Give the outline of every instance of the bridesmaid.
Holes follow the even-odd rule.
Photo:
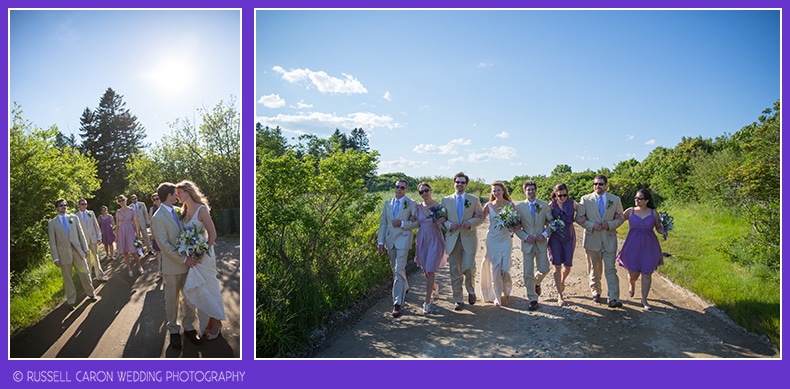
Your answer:
[[[630,227],[621,250],[617,256],[617,263],[629,271],[629,296],[633,298],[636,280],[642,275],[641,290],[641,302],[645,311],[653,308],[647,303],[647,298],[652,282],[652,274],[658,266],[663,265],[663,254],[658,239],[652,229],[667,238],[660,218],[657,214],[650,192],[646,189],[639,189],[634,197],[636,206],[628,209],[624,213],[624,217],[629,223]]]
[[[136,219],[134,216],[134,212],[131,208],[127,207],[127,200],[125,196],[119,194],[117,201],[120,207],[116,212],[117,239],[118,253],[122,255],[128,270],[129,277],[135,277],[130,263],[129,254],[133,257],[137,265],[138,269],[140,275],[144,274],[136,248],[134,245],[134,240],[139,239]]]
[[[107,206],[102,205],[100,208],[101,215],[99,217],[99,221],[104,249],[106,255],[105,258],[115,258],[114,245],[116,238],[114,231],[115,227],[115,222],[113,217],[109,215]]]
[[[506,300],[512,291],[512,280],[509,274],[509,269],[511,265],[512,236],[507,228],[497,228],[496,215],[507,205],[514,206],[513,202],[504,183],[497,181],[491,184],[491,193],[489,201],[483,209],[484,215],[488,217],[490,222],[486,240],[486,254],[482,264],[481,281],[482,297],[485,302],[493,302],[495,306],[501,306],[503,293]]]
[[[550,206],[553,220],[562,220],[564,227],[552,232],[549,238],[548,245],[548,257],[554,268],[553,274],[558,294],[558,298],[557,302],[559,306],[564,306],[564,285],[567,277],[571,270],[573,256],[576,243],[576,236],[574,226],[574,214],[579,205],[575,200],[569,199],[567,186],[563,183],[557,183],[552,190]]]
[[[440,207],[440,203],[434,200],[431,195],[432,189],[427,182],[421,182],[418,186],[419,193],[423,200],[418,206],[417,218],[420,222],[420,226],[416,236],[415,261],[421,269],[422,268],[426,278],[426,295],[423,307],[423,313],[426,314],[433,312],[431,303],[432,298],[438,296],[438,286],[435,281],[435,274],[438,269],[446,266],[447,255],[446,254],[444,237],[439,224],[432,216],[431,208]]]

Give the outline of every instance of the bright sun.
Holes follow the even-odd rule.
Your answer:
[[[155,66],[144,73],[143,77],[155,86],[157,90],[164,94],[171,96],[182,95],[194,82],[194,66],[185,60],[177,58],[162,58]]]

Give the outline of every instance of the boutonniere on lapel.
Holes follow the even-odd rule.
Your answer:
[[[180,208],[178,208],[174,207],[175,212],[179,219],[183,219],[184,216],[183,216]]]
[[[613,201],[612,200],[608,200],[607,205],[607,209],[611,207],[613,205]]]
[[[68,218],[69,224],[73,224],[73,219],[70,217]]]
[[[465,208],[469,208],[470,207],[470,203],[469,203],[468,199],[465,198],[464,201]]]
[[[536,212],[539,213],[540,213],[541,209],[541,204],[536,201],[535,204]]]
[[[404,199],[402,209],[405,210],[408,208],[408,200],[406,199]]]
[[[92,217],[92,214],[90,213],[86,213],[89,219],[90,218]]]

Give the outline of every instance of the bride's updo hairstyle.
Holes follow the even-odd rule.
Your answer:
[[[207,211],[210,211],[210,207],[207,199],[205,196],[195,184],[194,182],[188,180],[184,180],[175,185],[176,187],[188,193],[192,200],[198,203],[206,206]],[[188,206],[185,202],[183,206],[184,213],[186,214]]]

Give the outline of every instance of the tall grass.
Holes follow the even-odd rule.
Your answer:
[[[666,241],[661,240],[662,250],[671,255],[658,270],[674,282],[686,288],[722,310],[736,322],[750,331],[765,335],[779,348],[781,324],[780,319],[780,288],[778,272],[759,266],[748,267],[729,261],[721,249],[732,241],[731,237],[748,235],[752,229],[747,220],[732,209],[703,204],[668,204],[658,210],[669,212],[674,218],[675,228]],[[627,222],[618,230],[620,238],[624,238],[628,230]]]
[[[63,284],[60,269],[49,261],[45,261],[21,274],[10,291],[10,331],[12,335],[25,328],[37,322],[48,312],[63,299]]]

